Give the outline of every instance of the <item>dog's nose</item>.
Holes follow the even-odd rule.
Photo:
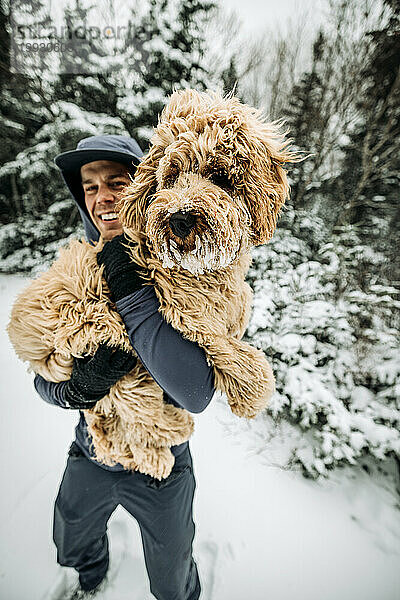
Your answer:
[[[183,212],[179,211],[172,214],[169,220],[169,223],[172,231],[177,237],[184,238],[188,235],[193,228],[195,224],[196,218],[194,214],[189,212]]]

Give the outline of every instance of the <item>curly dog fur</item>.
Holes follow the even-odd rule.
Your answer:
[[[245,277],[251,262],[250,247],[268,242],[275,230],[279,212],[290,191],[282,164],[299,160],[299,156],[288,148],[290,142],[280,130],[280,122],[266,123],[259,111],[244,104],[232,96],[223,97],[216,92],[176,91],[161,114],[148,153],[138,167],[133,181],[124,191],[115,208],[128,238],[131,257],[140,266],[146,284],[154,286],[164,319],[187,338],[204,348],[209,364],[213,366],[216,389],[225,393],[232,411],[238,416],[252,418],[265,408],[275,388],[274,376],[264,353],[241,340],[250,318],[252,294]],[[49,380],[58,381],[69,379],[73,357],[94,353],[101,342],[132,351],[122,320],[110,298],[109,291],[96,261],[96,254],[103,246],[101,240],[95,247],[77,239],[64,249],[48,271],[37,278],[17,297],[7,331],[19,357],[30,362],[31,368]],[[168,476],[175,461],[169,447],[189,439],[194,427],[192,416],[185,410],[164,403],[162,391],[138,360],[133,371],[121,379],[94,408],[84,411],[97,459],[109,465],[119,462],[127,469],[140,471],[160,479]],[[189,219],[190,233],[176,234],[170,217],[177,214]]]

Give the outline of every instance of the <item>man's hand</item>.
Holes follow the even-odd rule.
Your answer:
[[[132,354],[119,349],[113,348],[102,343],[94,355],[80,358],[74,358],[73,367],[70,379],[65,387],[65,399],[71,408],[87,409],[92,407],[102,398],[108,394],[110,389],[116,382],[133,369],[138,359]]]
[[[114,302],[142,288],[143,282],[138,273],[138,267],[131,259],[126,249],[128,240],[125,234],[122,234],[105,243],[103,248],[97,255],[97,261],[99,266],[104,265],[104,275],[111,293],[112,298]]]

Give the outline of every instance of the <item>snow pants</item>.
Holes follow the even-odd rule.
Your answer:
[[[53,538],[57,548],[57,562],[61,565],[75,568],[78,572],[81,588],[88,590],[94,588],[103,578],[107,572],[109,559],[107,529],[107,522],[118,505],[122,505],[137,521],[140,529],[146,567],[149,578],[151,591],[157,600],[198,600],[201,588],[196,564],[192,556],[192,544],[195,532],[195,526],[192,516],[192,505],[196,484],[193,471],[192,458],[189,446],[177,457],[170,475],[165,479],[160,481],[137,471],[108,471],[96,465],[80,453],[79,449],[73,442],[54,507]]]

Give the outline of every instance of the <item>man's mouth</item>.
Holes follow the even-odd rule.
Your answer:
[[[106,213],[99,215],[98,215],[102,221],[110,221],[117,220],[118,218],[117,214],[114,212],[108,212],[110,213]]]

